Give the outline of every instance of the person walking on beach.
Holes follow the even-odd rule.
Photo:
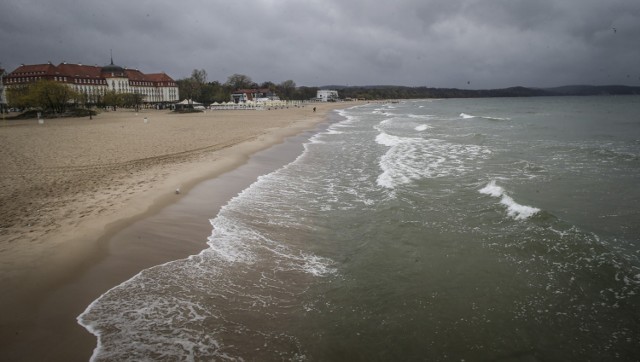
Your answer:
[[[313,107],[313,112],[316,112],[316,107]]]

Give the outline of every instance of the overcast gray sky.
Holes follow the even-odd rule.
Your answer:
[[[106,65],[112,48],[115,64],[138,69],[146,73],[165,72],[177,80],[189,76],[193,69],[206,69],[209,79],[224,82],[233,72],[248,75],[256,82],[294,80],[297,85],[316,86],[332,84],[359,85],[391,84],[396,85],[468,88],[493,88],[515,86],[551,86],[573,84],[615,84],[640,85],[640,0],[298,0],[199,1],[195,0],[3,0],[0,6],[0,66],[11,72],[20,64],[59,62]]]

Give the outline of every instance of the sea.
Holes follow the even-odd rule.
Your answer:
[[[403,100],[350,107],[331,113],[327,123],[305,140],[303,152],[292,162],[260,177],[210,217],[211,230],[206,249],[197,255],[149,268],[103,294],[78,317],[78,322],[98,338],[92,361],[615,361],[640,360],[640,96],[561,97]]]

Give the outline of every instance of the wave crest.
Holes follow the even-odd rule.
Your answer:
[[[500,198],[500,204],[504,205],[507,209],[507,215],[516,220],[525,220],[540,212],[540,209],[533,207],[519,204],[506,194],[504,189],[496,184],[494,179],[483,188],[479,190],[479,192],[496,198]]]

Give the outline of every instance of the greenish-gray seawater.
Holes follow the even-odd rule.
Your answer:
[[[467,360],[563,361],[568,360],[636,360],[640,350],[640,96],[577,97],[422,100],[367,105],[338,111],[329,127],[311,138],[296,161],[260,179],[229,202],[211,221],[213,230],[208,249],[195,256],[148,269],[99,297],[79,318],[79,322],[99,338],[94,360]]]

